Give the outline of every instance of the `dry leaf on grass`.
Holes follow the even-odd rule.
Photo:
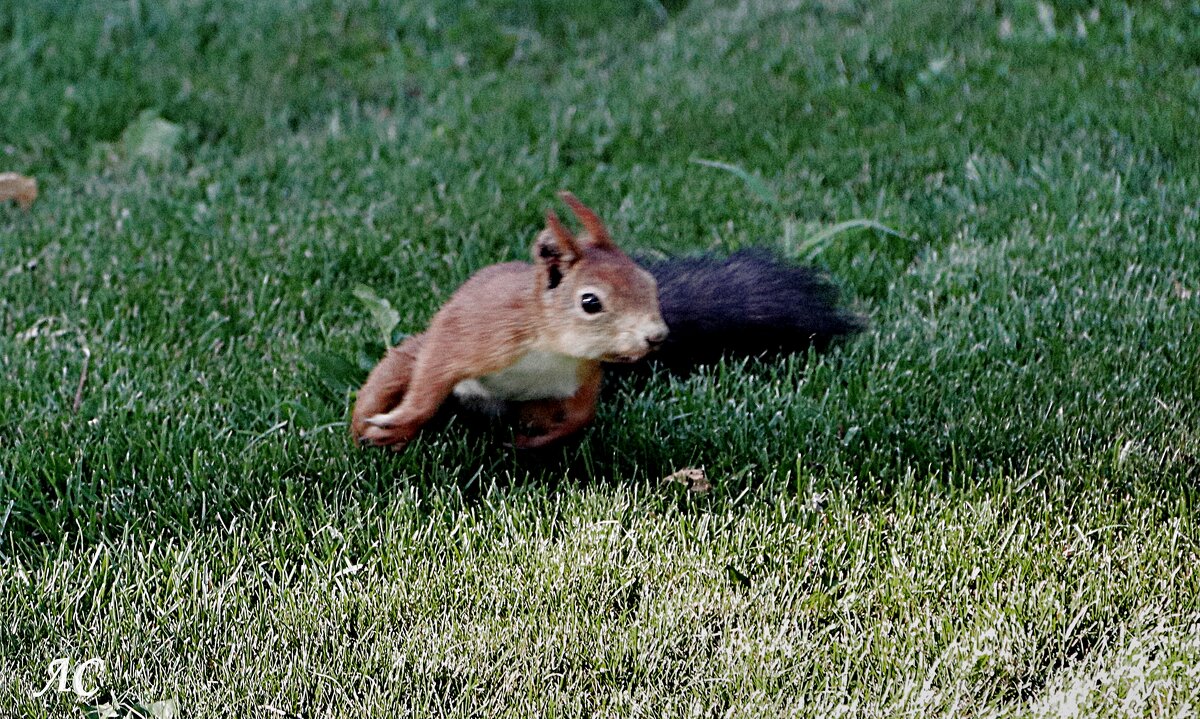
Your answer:
[[[0,201],[15,200],[22,209],[28,210],[37,197],[37,183],[35,179],[11,172],[0,173]]]
[[[711,488],[705,472],[703,468],[686,468],[677,471],[663,478],[663,482],[676,482],[686,486],[689,492],[700,494],[708,492]]]
[[[183,137],[183,128],[160,117],[155,109],[147,109],[140,113],[138,117],[126,127],[121,136],[121,148],[123,156],[130,160],[142,159],[155,163],[164,163],[170,158]]]
[[[1196,291],[1186,287],[1180,282],[1176,280],[1173,285],[1173,295],[1179,299],[1189,300],[1196,295]]]

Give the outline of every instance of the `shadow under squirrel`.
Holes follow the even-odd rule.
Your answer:
[[[468,409],[516,421],[518,448],[540,448],[575,434],[594,418],[605,363],[634,363],[656,350],[657,359],[671,367],[687,367],[728,354],[759,354],[770,351],[794,351],[861,330],[862,319],[838,307],[836,289],[813,269],[784,264],[764,250],[743,251],[723,259],[707,257],[669,259],[640,266],[618,248],[598,216],[567,191],[559,193],[585,229],[574,236],[551,209],[532,247],[533,263],[509,262],[485,267],[468,279],[435,314],[427,330],[389,349],[359,390],[351,421],[351,433],[358,443],[402,449],[451,395]]]

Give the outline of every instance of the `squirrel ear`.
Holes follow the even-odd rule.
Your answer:
[[[553,289],[560,283],[564,272],[579,258],[580,251],[576,240],[551,209],[546,214],[547,227],[539,233],[532,247],[534,262],[547,268],[548,276],[548,289]]]
[[[558,193],[560,198],[568,205],[583,225],[589,236],[589,245],[597,248],[615,247],[605,226],[596,213],[578,200],[571,192],[563,190]]]

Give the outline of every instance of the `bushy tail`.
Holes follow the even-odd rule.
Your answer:
[[[712,360],[724,355],[755,355],[771,352],[801,351],[810,346],[823,347],[836,338],[858,332],[866,326],[863,318],[839,306],[838,291],[827,278],[812,268],[787,264],[764,249],[742,250],[726,258],[694,257],[641,263],[657,280],[662,315],[670,331],[668,341],[656,354],[658,361],[672,365],[692,365]]]

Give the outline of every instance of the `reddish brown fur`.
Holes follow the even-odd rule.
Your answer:
[[[386,412],[399,404],[411,381],[414,363],[423,343],[424,335],[418,334],[409,337],[396,347],[389,348],[384,356],[368,375],[365,383],[358,393],[352,416],[351,427],[354,436],[359,437],[367,427],[366,418]]]
[[[458,383],[507,369],[533,350],[578,358],[578,389],[573,397],[513,403],[517,414],[537,433],[518,435],[518,445],[538,448],[586,427],[594,416],[602,376],[600,361],[631,361],[644,355],[665,337],[654,280],[616,247],[598,217],[567,192],[562,195],[588,231],[576,240],[552,212],[547,212],[547,227],[537,236],[532,249],[536,264],[513,262],[485,267],[463,284],[432,319],[428,330],[389,350],[359,391],[351,422],[352,435],[361,443],[402,447],[434,415]],[[578,296],[585,291],[603,296],[604,312],[589,316],[578,309]]]
[[[523,449],[530,449],[543,447],[565,438],[589,424],[594,417],[602,383],[602,370],[599,362],[590,362],[581,367],[580,388],[576,395],[565,400],[535,400],[517,403],[515,409],[521,430],[516,437],[516,446]]]

